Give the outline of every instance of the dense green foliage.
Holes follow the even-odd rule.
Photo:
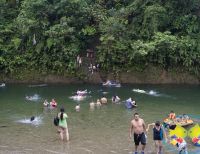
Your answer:
[[[144,68],[148,65],[155,65],[167,70],[175,67],[179,67],[196,74],[200,74],[200,0],[0,0],[0,69],[2,74],[13,74],[19,70],[36,70],[40,72],[59,74],[72,73],[76,73],[76,58],[78,54],[85,55],[88,48],[94,49],[97,53],[97,60],[103,70],[114,70],[112,71],[126,70],[132,67],[139,67]]]

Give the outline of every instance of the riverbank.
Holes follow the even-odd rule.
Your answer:
[[[66,74],[64,75],[46,74],[35,71],[18,72],[14,74],[9,76],[3,75],[0,76],[0,82],[13,83],[67,83],[92,83],[96,84],[101,83],[108,79],[111,80],[117,80],[122,83],[149,84],[200,84],[200,78],[197,76],[191,74],[180,69],[172,70],[167,71],[156,67],[152,67],[142,70],[137,70],[135,69],[121,72],[117,74],[115,73],[98,71],[100,72],[95,72],[92,74],[88,72],[88,73],[83,74],[76,73],[76,75],[72,75]]]

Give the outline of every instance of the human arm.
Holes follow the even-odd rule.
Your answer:
[[[131,101],[132,106],[137,107],[137,105],[135,101]]]
[[[133,130],[133,126],[132,121],[130,126],[129,133],[129,138],[131,139],[132,138]]]
[[[166,132],[162,124],[161,130],[162,129],[164,136],[166,142],[168,142],[168,140]]]
[[[68,117],[68,116],[65,112],[64,114],[64,118],[67,119]]]
[[[146,134],[146,126],[144,120],[142,119],[143,122],[142,123],[143,129]]]
[[[148,132],[148,131],[150,127],[151,126],[155,126],[155,123],[150,123],[152,124],[148,124],[147,127],[146,131]]]

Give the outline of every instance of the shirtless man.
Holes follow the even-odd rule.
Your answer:
[[[138,113],[136,113],[134,114],[134,118],[131,122],[130,133],[130,137],[131,139],[134,134],[135,150],[135,154],[138,154],[138,148],[140,141],[142,145],[142,149],[141,154],[144,154],[144,151],[146,143],[146,136],[145,134],[146,130],[144,120],[140,118]]]

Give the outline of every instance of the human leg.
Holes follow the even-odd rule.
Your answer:
[[[159,147],[158,142],[159,141],[155,140],[155,144],[156,154],[159,154]]]
[[[69,141],[69,135],[68,128],[65,129],[66,140]]]
[[[158,142],[158,154],[161,154],[162,152],[163,144],[162,146],[162,141],[160,139]]]
[[[142,149],[141,154],[144,154],[144,152],[146,145],[146,135],[143,133],[142,132],[140,139],[142,145]]]
[[[140,140],[139,135],[140,134],[134,134],[134,138],[135,146],[135,154],[139,153],[138,152],[138,148]]]
[[[65,139],[63,137],[63,131],[64,133],[63,128],[59,127],[58,129],[60,136],[61,140]]]

